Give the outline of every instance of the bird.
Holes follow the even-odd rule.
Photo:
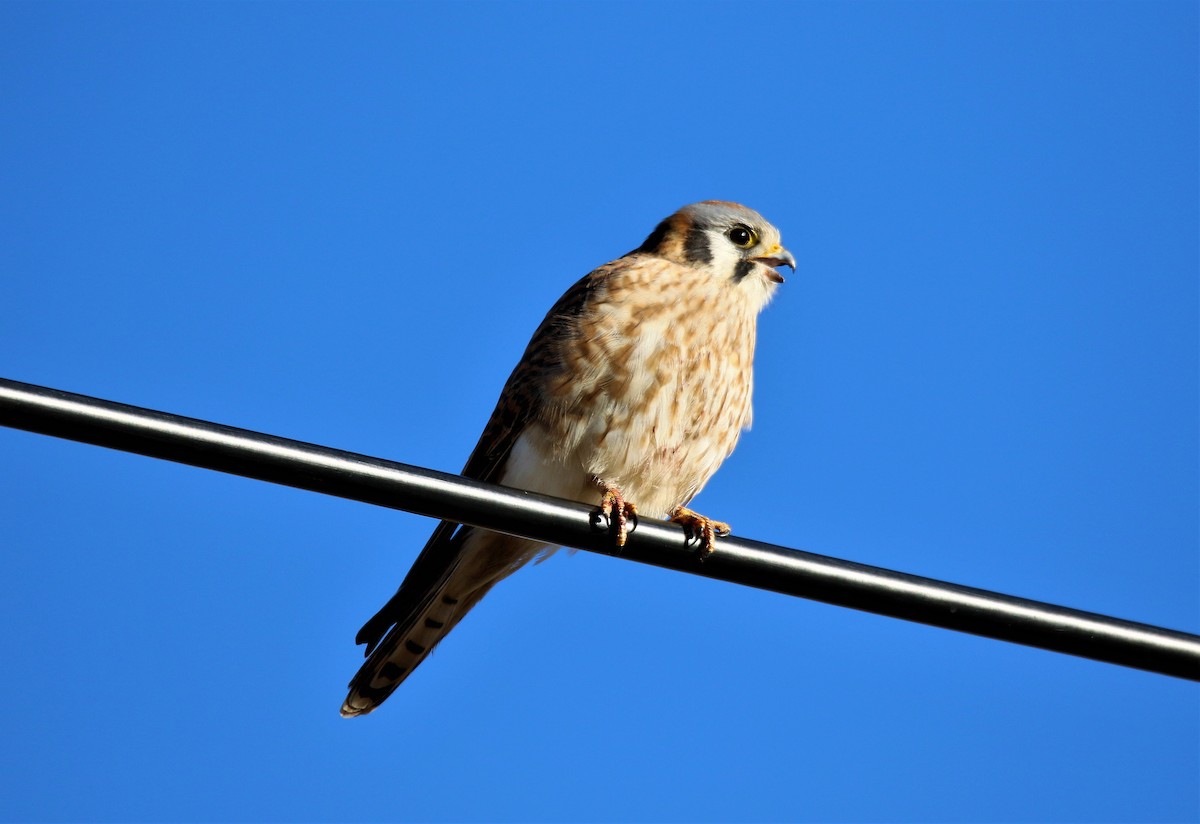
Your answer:
[[[685,206],[660,222],[638,248],[588,273],[568,289],[545,316],[503,388],[495,408],[461,474],[466,477],[596,505],[618,546],[623,546],[637,515],[674,520],[700,541],[702,555],[712,551],[716,536],[729,534],[730,527],[686,508],[726,458],[751,422],[752,369],[758,316],[783,280],[779,267],[797,268],[793,255],[781,245],[780,232],[756,211],[727,201],[705,201]],[[495,584],[529,562],[557,549],[541,543],[444,521],[439,523],[393,597],[357,633],[356,644],[366,644],[366,660],[351,681],[341,716],[366,715],[381,705]]]

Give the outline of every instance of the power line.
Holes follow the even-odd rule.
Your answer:
[[[620,551],[587,505],[477,482],[450,474],[283,438],[0,378],[0,425],[169,460],[530,538],[884,615],[1178,677],[1200,682],[1200,636],[953,584],[735,537],[719,539],[714,552],[702,561],[680,526],[643,518]]]

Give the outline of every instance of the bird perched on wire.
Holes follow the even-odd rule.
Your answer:
[[[796,268],[793,256],[781,245],[779,231],[755,211],[735,203],[708,201],[686,206],[661,222],[637,249],[591,272],[571,287],[548,312],[505,385],[495,409],[462,473],[467,477],[597,505],[608,520],[617,545],[623,545],[634,513],[674,520],[702,539],[703,553],[711,552],[715,534],[728,534],[728,526],[685,508],[731,452],[751,418],[752,369],[757,317],[783,279],[777,267]],[[436,529],[395,595],[358,633],[356,642],[367,645],[367,660],[353,679],[340,714],[349,717],[369,713],[381,704],[495,583],[551,548],[536,542],[442,521]]]

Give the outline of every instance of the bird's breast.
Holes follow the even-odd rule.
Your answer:
[[[722,304],[719,291],[679,299],[667,289],[637,301],[611,295],[579,318],[577,332],[562,343],[561,368],[546,381],[543,427],[552,463],[617,486],[648,515],[660,517],[698,492],[732,450],[742,429],[750,425],[755,313]]]

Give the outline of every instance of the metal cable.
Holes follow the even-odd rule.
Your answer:
[[[702,561],[680,526],[643,518],[619,551],[592,508],[579,503],[481,483],[446,473],[0,378],[0,425],[183,463],[586,550],[898,618],[1192,680],[1200,682],[1200,636],[967,587],[735,537],[719,539],[714,552]]]

